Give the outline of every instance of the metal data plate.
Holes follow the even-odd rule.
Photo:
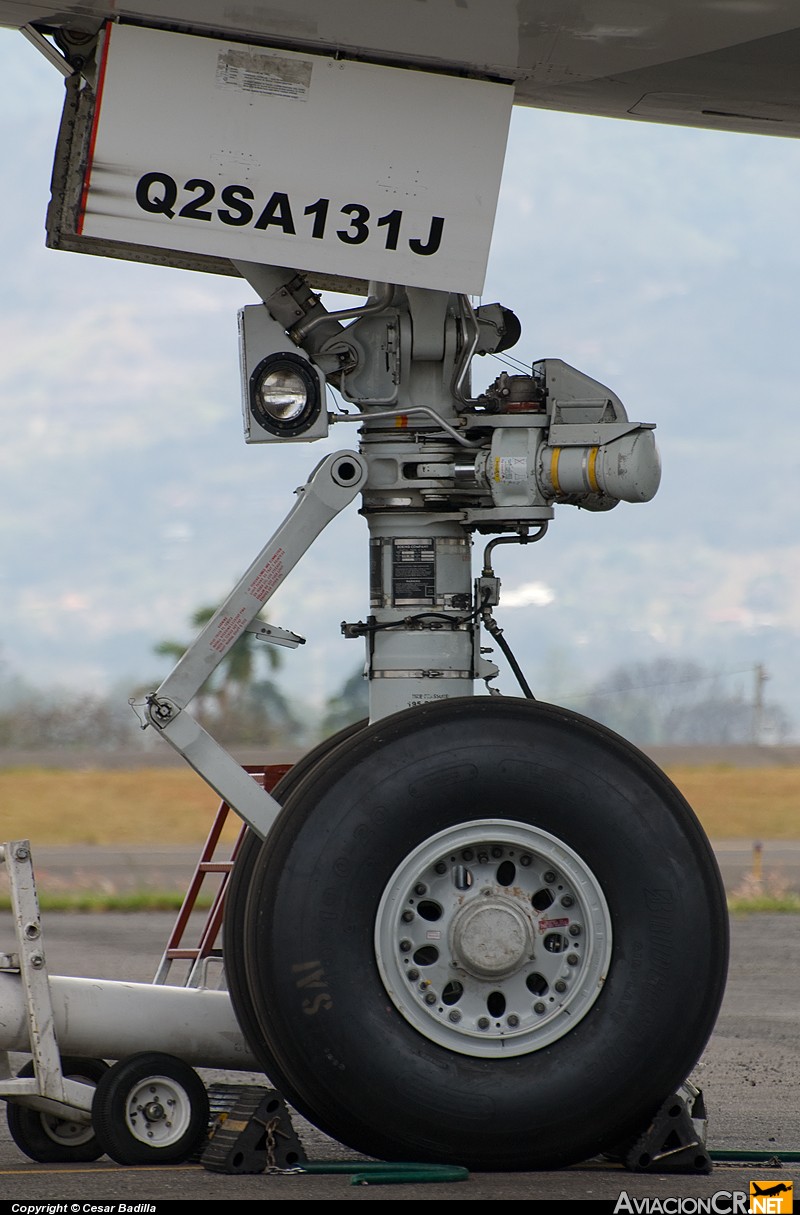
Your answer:
[[[76,236],[198,255],[296,267],[314,272],[472,293],[482,291],[514,92],[511,86],[123,25],[108,25],[100,52],[97,90],[74,229]]]

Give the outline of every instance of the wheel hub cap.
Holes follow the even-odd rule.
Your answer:
[[[478,896],[455,915],[452,933],[452,943],[455,963],[474,976],[489,978],[498,978],[512,974],[533,953],[531,928],[520,908],[503,899],[482,898]]]

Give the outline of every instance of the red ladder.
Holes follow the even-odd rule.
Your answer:
[[[179,986],[192,987],[203,986],[207,959],[222,960],[222,949],[216,945],[223,919],[225,898],[233,866],[248,829],[246,825],[242,825],[228,860],[213,859],[231,807],[223,800],[218,809],[154,978],[153,983],[166,985],[174,961],[187,961],[191,964],[185,979]],[[209,910],[197,946],[187,946],[182,943],[189,919],[194,910],[206,874],[221,874],[221,880]],[[290,768],[291,764],[245,765],[245,770],[270,793]]]

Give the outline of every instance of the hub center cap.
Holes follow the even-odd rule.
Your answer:
[[[482,898],[472,900],[454,918],[452,941],[456,964],[477,976],[495,979],[512,973],[532,955],[532,938],[529,922],[522,912],[511,902],[502,898]]]

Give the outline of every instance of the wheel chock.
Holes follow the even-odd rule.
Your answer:
[[[306,1159],[306,1154],[295,1133],[285,1101],[277,1091],[259,1086],[212,1085],[209,1091],[212,1109],[220,1110],[211,1129],[208,1142],[199,1160],[205,1170],[227,1174],[257,1174],[266,1171],[289,1171],[301,1165]]]
[[[628,1151],[624,1159],[625,1166],[629,1171],[641,1173],[692,1174],[709,1174],[712,1170],[712,1162],[704,1142],[705,1112],[701,1093],[688,1085],[663,1103],[647,1129]]]

